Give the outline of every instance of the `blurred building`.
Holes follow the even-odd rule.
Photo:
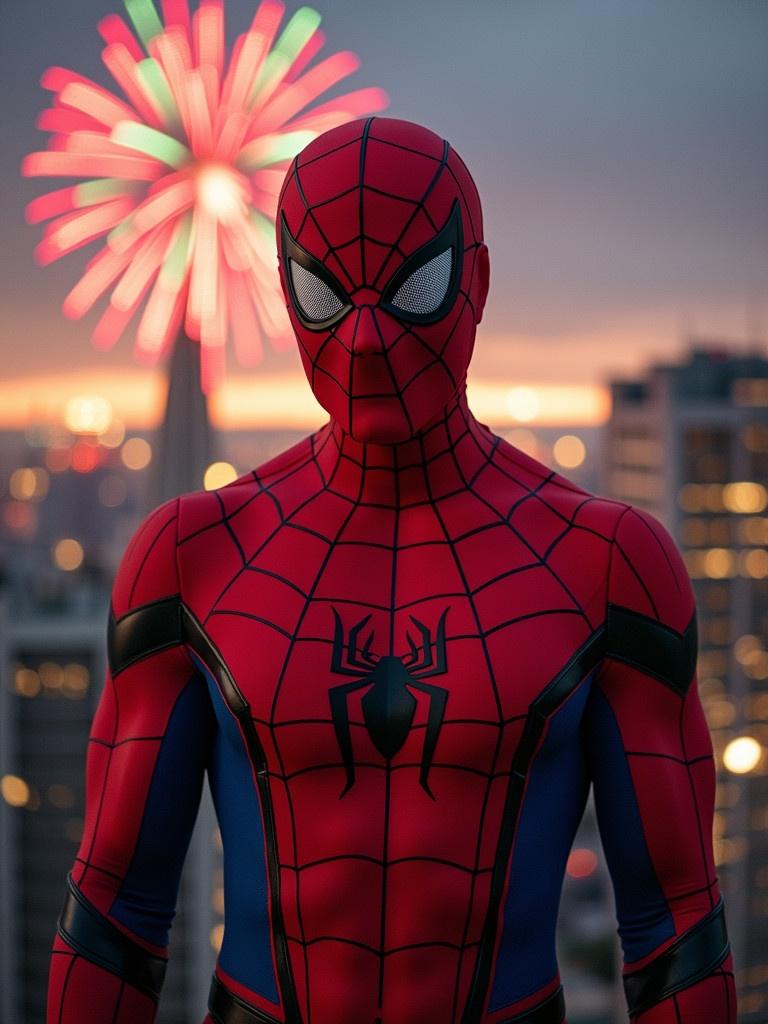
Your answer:
[[[0,796],[0,1019],[4,1024],[43,1019],[51,944],[65,892],[65,878],[78,849],[85,804],[85,758],[90,725],[102,688],[105,671],[107,610],[111,582],[122,552],[145,509],[153,447],[146,438],[72,433],[63,431],[33,430],[5,434],[0,440]],[[158,1024],[180,1024],[203,1018],[222,917],[212,801],[206,786],[183,874]]]
[[[683,553],[696,595],[700,635],[699,686],[715,749],[718,773],[714,834],[717,869],[726,902],[727,920],[734,956],[741,1023],[764,1024],[768,1017],[768,703],[768,360],[761,354],[735,356],[718,349],[694,348],[683,363],[652,365],[644,381],[612,381],[613,412],[607,427],[602,492],[647,509],[668,527]]]

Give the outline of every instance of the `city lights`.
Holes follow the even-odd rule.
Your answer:
[[[27,697],[35,697],[40,691],[41,687],[41,683],[39,675],[35,670],[19,666],[15,669],[14,676],[14,689],[17,694]]]
[[[204,476],[203,485],[205,490],[212,490],[227,485],[236,479],[238,475],[234,466],[227,462],[218,461],[211,464],[206,470]]]
[[[138,437],[134,437],[124,442],[120,452],[122,462],[129,469],[136,471],[142,470],[148,466],[152,457],[152,449],[149,443],[145,439]]]
[[[556,461],[565,468],[571,469],[579,466],[583,463],[586,456],[586,448],[583,441],[577,436],[572,434],[567,434],[559,437],[555,442],[553,448],[553,454]]]
[[[761,484],[749,481],[728,483],[723,486],[723,504],[728,511],[739,513],[757,513],[763,511],[768,503],[768,490]]]
[[[50,478],[45,469],[37,468],[18,468],[11,474],[9,482],[9,490],[12,497],[20,501],[40,501],[48,494]]]
[[[84,551],[82,546],[77,540],[70,538],[65,538],[56,543],[53,550],[53,560],[55,565],[60,569],[64,571],[73,571],[77,569],[82,565],[84,558]]]
[[[734,774],[745,774],[753,771],[761,760],[763,750],[761,745],[753,736],[739,736],[728,743],[723,753],[723,765]]]
[[[21,807],[26,806],[30,798],[30,789],[28,785],[21,777],[11,774],[4,774],[0,780],[0,792],[5,802],[14,807]]]

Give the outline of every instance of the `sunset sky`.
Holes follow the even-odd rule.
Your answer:
[[[491,257],[491,289],[469,381],[480,412],[502,408],[505,388],[538,387],[542,420],[557,406],[575,421],[596,422],[606,413],[600,388],[611,375],[639,373],[650,360],[675,358],[691,336],[737,348],[768,338],[768,2],[764,0],[484,0],[474,4],[454,0],[316,0],[327,42],[321,55],[350,48],[362,58],[362,67],[336,91],[379,85],[391,96],[386,115],[422,122],[452,142],[471,170],[480,190]],[[98,19],[121,8],[120,0],[0,0],[0,43],[4,140],[0,152],[0,221],[2,227],[0,427],[54,414],[68,395],[82,390],[105,394],[143,423],[151,423],[161,407],[161,378],[132,364],[130,329],[111,353],[96,352],[88,339],[97,315],[75,324],[62,317],[60,303],[82,271],[86,253],[75,253],[46,268],[37,268],[31,255],[41,229],[24,224],[24,204],[58,183],[45,179],[22,180],[18,169],[24,153],[44,147],[46,136],[33,125],[47,98],[38,81],[45,67],[58,63],[110,84],[99,58]],[[261,368],[245,374],[234,365],[217,414],[222,425],[259,423],[249,406],[304,426],[325,416],[313,407],[296,350],[267,353]],[[226,0],[230,37],[247,26],[256,6],[255,0]]]

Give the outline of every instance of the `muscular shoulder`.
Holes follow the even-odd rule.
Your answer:
[[[114,616],[118,618],[134,608],[178,593],[177,548],[178,512],[179,498],[174,498],[165,502],[146,515],[134,532],[123,554],[113,582],[111,603]]]
[[[573,577],[590,573],[601,580],[606,607],[617,606],[659,622],[681,634],[689,625],[694,609],[693,591],[682,557],[667,528],[650,512],[625,502],[594,494],[502,440],[498,447],[498,463],[519,495],[510,520],[554,569],[564,576],[569,569]]]
[[[686,694],[694,677],[698,646],[696,609],[692,586],[680,552],[665,526],[650,512],[628,505],[618,518],[612,543],[608,580],[605,631],[605,653],[610,660],[626,664],[660,680],[681,696]]]
[[[593,493],[501,439],[494,454],[494,464],[504,481],[505,499],[510,510],[508,520],[513,528],[555,572],[564,577],[589,577],[594,583],[594,590],[604,596],[611,549],[618,522],[629,506],[625,503]]]
[[[666,527],[653,515],[647,511],[630,505],[625,507],[617,521],[612,545],[608,591],[608,604],[621,606],[660,622],[681,633],[690,621],[695,605],[691,583],[681,553]]]
[[[308,436],[222,487],[185,493],[179,500],[179,539],[182,546],[198,535],[211,531],[215,527],[234,520],[240,512],[250,507],[249,517],[255,509],[279,508],[280,496],[290,489],[299,490],[309,475],[314,486],[319,485],[319,476],[312,468],[312,434]],[[266,500],[256,501],[261,496]]]

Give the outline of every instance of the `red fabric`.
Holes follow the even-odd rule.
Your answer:
[[[680,556],[662,525],[645,513],[587,493],[491,433],[467,408],[464,381],[489,280],[480,208],[473,182],[458,155],[427,129],[391,118],[346,124],[318,138],[299,155],[286,179],[280,205],[294,238],[343,281],[357,307],[328,332],[304,329],[288,303],[305,368],[317,397],[331,414],[327,426],[218,492],[196,492],[164,504],[144,521],[125,555],[112,592],[115,615],[177,593],[198,619],[245,698],[264,755],[290,972],[301,1019],[323,1024],[458,1024],[470,994],[479,943],[490,912],[491,883],[511,769],[531,704],[604,620],[609,601],[683,630],[694,604]],[[694,682],[684,699],[650,676],[607,658],[595,677],[617,717],[626,749],[671,756],[629,758],[654,869],[672,906],[678,936],[710,910],[719,895],[711,848],[713,785],[711,746]],[[190,675],[189,654],[179,646],[149,655],[106,682],[89,748],[86,829],[72,875],[105,916],[130,864],[151,774],[174,700]],[[381,289],[403,260],[438,232],[458,198],[466,245],[459,293],[444,320],[426,327],[401,322],[375,305]],[[51,963],[48,1023],[154,1021],[152,1002],[58,941]],[[714,973],[638,1017],[637,1024],[700,1024],[736,1024],[731,959]],[[501,1010],[483,1008],[476,1020],[491,1024],[534,1006],[560,984],[557,973]],[[377,742],[376,722],[395,736],[394,704],[414,709],[393,753],[386,758]],[[168,786],[197,786],[180,762]],[[431,754],[428,738],[437,713],[438,729]]]

